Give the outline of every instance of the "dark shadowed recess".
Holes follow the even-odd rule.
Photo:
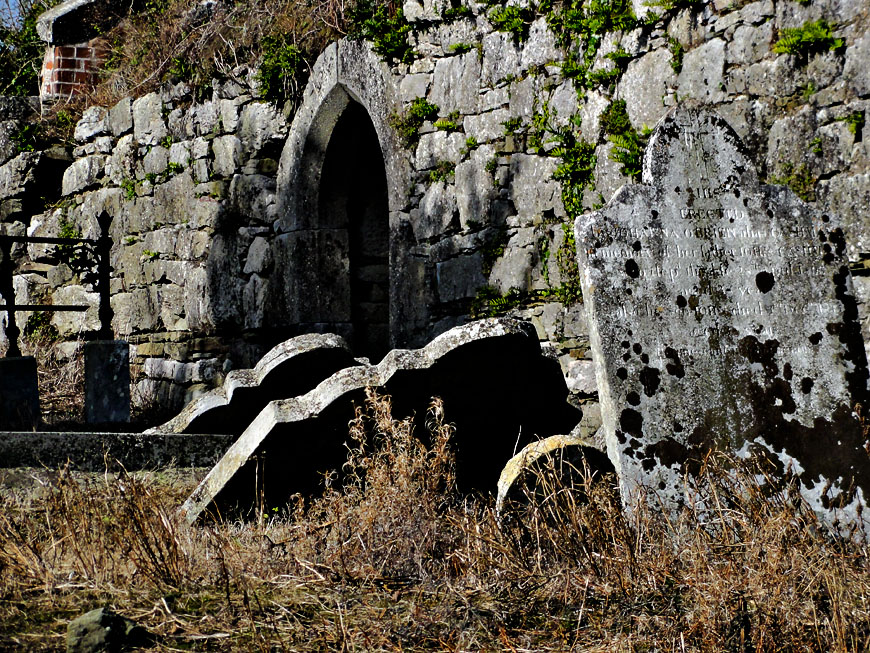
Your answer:
[[[358,103],[351,101],[340,117],[330,138],[324,162],[318,201],[320,224],[347,230],[348,242],[351,336],[351,344],[355,352],[377,363],[389,349],[389,213],[386,175],[383,157],[373,124],[365,109]]]
[[[445,355],[429,369],[400,371],[382,389],[392,396],[394,419],[415,415],[415,433],[419,436],[425,433],[426,411],[432,396],[440,396],[444,401],[447,421],[455,425],[454,443],[457,456],[457,481],[462,492],[494,492],[502,468],[515,452],[534,440],[559,433],[568,433],[579,421],[581,413],[566,402],[568,392],[557,361],[543,357],[538,342],[525,336],[514,335],[465,345]],[[348,423],[354,416],[354,406],[363,403],[363,389],[347,393],[332,403],[316,418],[280,426],[262,443],[257,458],[249,461],[219,493],[207,512],[224,517],[247,515],[261,497],[265,508],[282,507],[293,493],[311,494],[321,491],[323,474],[330,470],[339,471],[346,458]]]

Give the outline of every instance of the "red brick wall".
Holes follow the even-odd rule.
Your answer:
[[[44,59],[42,69],[41,95],[45,98],[54,97],[69,97],[76,94],[80,89],[91,87],[96,81],[100,66],[105,57],[106,51],[101,39],[97,38],[85,43],[70,45],[48,45]]]

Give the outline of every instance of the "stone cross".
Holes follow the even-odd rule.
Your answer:
[[[798,474],[805,498],[831,523],[844,516],[851,524],[870,491],[868,441],[854,407],[866,399],[868,372],[842,234],[829,215],[819,213],[784,187],[762,185],[742,143],[728,124],[713,112],[680,105],[664,117],[653,132],[644,159],[642,184],[623,186],[604,209],[576,219],[576,240],[608,452],[619,474],[624,504],[631,505],[643,489],[654,490],[665,505],[678,506],[685,500],[683,476],[697,472],[701,460],[712,450],[725,450],[743,457],[761,455]]]

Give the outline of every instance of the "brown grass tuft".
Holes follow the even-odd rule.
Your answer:
[[[372,393],[350,425],[348,460],[341,478],[332,477],[321,498],[295,502],[284,516],[264,516],[257,522],[186,528],[173,518],[183,492],[168,492],[153,475],[146,480],[126,474],[82,481],[65,472],[39,496],[4,495],[0,512],[0,650],[58,649],[69,618],[103,603],[134,619],[159,636],[156,650],[339,650],[840,651],[863,650],[870,646],[870,574],[861,533],[847,540],[830,534],[805,507],[791,480],[767,483],[762,472],[720,457],[711,457],[689,488],[701,500],[676,515],[665,515],[645,506],[624,514],[612,483],[583,479],[574,487],[564,487],[554,470],[541,469],[536,490],[508,521],[496,518],[489,497],[463,497],[455,489],[449,427],[441,403],[433,402],[428,421],[430,447],[419,444],[408,421],[393,418],[388,399]]]

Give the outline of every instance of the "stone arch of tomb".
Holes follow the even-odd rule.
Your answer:
[[[344,40],[327,47],[314,65],[301,105],[294,118],[282,155],[278,175],[277,268],[283,276],[283,309],[286,319],[301,331],[334,331],[348,338],[357,354],[377,359],[391,347],[403,344],[403,317],[393,298],[406,295],[407,276],[395,273],[405,246],[399,242],[408,199],[410,159],[389,123],[389,116],[399,109],[396,85],[388,67],[362,42]]]

